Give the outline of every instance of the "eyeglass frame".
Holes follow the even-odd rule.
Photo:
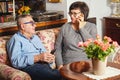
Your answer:
[[[32,24],[33,27],[35,24],[35,22],[33,21],[28,21],[30,22],[26,22],[22,24]]]
[[[75,13],[74,11],[73,13],[71,12],[67,13],[71,16],[71,15],[76,16],[82,12]]]

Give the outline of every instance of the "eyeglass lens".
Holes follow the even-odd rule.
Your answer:
[[[29,21],[31,22],[26,22],[23,24],[32,24],[33,27],[35,23],[34,21]]]
[[[77,15],[81,13],[81,12],[76,13],[74,12],[69,12],[69,15],[77,16]]]

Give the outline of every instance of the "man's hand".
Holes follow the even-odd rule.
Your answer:
[[[50,63],[55,61],[55,56],[47,52],[45,53],[43,53],[39,54],[39,57],[40,61],[44,61],[45,62]]]

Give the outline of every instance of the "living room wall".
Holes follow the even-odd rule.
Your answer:
[[[98,35],[99,33],[102,37],[103,29],[102,31],[103,26],[103,22],[101,21],[103,21],[103,17],[110,16],[111,12],[111,10],[108,3],[108,0],[80,0],[86,2],[88,5],[90,9],[89,17],[96,17],[97,19],[97,25]],[[47,2],[46,5],[46,10],[60,10],[64,11],[64,15],[66,19],[67,18],[69,22],[70,20],[68,13],[69,7],[70,6],[72,2],[77,1],[79,0],[62,0],[62,2],[58,3],[51,3]]]

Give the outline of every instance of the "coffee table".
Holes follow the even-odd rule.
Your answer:
[[[66,64],[68,65],[64,65],[60,70],[61,75],[66,79],[69,80],[92,80],[94,79],[90,78],[87,76],[81,73],[77,73],[70,70],[70,64]],[[115,63],[111,62],[109,62],[108,61],[107,66],[109,66],[120,69],[120,64]],[[120,80],[120,75],[116,75],[118,76],[114,76],[104,79],[105,80]],[[90,61],[90,63],[91,63],[91,62]]]

